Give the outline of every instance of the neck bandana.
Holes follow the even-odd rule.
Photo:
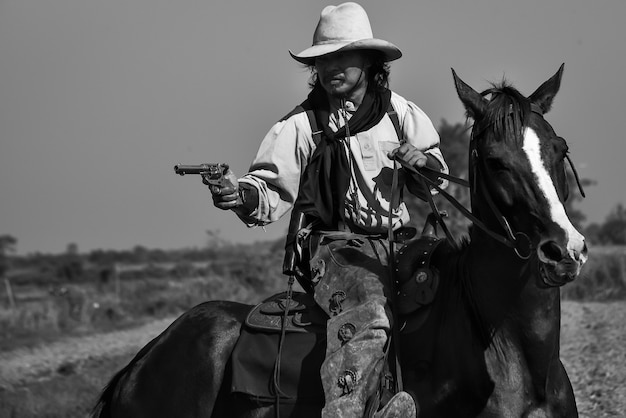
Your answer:
[[[343,141],[347,140],[347,132],[353,135],[370,129],[379,123],[386,113],[390,105],[391,91],[387,89],[379,90],[369,86],[361,104],[347,123],[336,132],[332,131],[329,126],[330,107],[326,92],[317,84],[308,96],[307,100],[301,105],[306,109],[312,109],[322,133],[322,137],[302,177],[299,194],[296,204],[295,209],[320,219],[324,226],[332,228],[337,227],[338,222],[344,219],[345,205],[345,198],[350,182],[350,165]],[[345,143],[348,148],[350,143]]]

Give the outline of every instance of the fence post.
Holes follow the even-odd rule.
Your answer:
[[[626,284],[626,247],[622,247],[622,251],[620,251],[619,259],[620,263],[621,270],[620,273],[622,276],[622,282],[625,286]]]
[[[121,294],[121,285],[120,281],[118,264],[114,261],[112,268],[112,272],[114,277],[115,289],[115,294],[117,299],[120,300]]]
[[[10,280],[8,278],[4,278],[4,281],[9,302],[10,309],[15,309],[15,301],[13,292]]]

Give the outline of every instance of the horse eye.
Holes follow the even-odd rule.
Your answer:
[[[506,171],[509,169],[508,168],[500,159],[496,158],[487,158],[486,160],[486,164],[490,171],[499,172]]]
[[[554,142],[553,146],[556,154],[559,155],[560,159],[564,159],[566,155],[569,151],[569,148],[565,140],[561,137],[558,137],[558,136],[553,138],[553,142]]]

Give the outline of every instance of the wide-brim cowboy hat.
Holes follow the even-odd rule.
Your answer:
[[[382,52],[386,61],[391,61],[399,58],[403,55],[397,46],[385,40],[374,38],[369,19],[365,10],[357,3],[349,2],[334,6],[328,6],[322,10],[319,21],[314,33],[312,46],[297,54],[289,51],[294,59],[306,65],[313,65],[317,57],[340,51],[360,49],[375,50]]]

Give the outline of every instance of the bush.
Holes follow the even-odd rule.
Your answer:
[[[582,271],[580,276],[573,282],[567,285],[562,288],[562,294],[564,299],[591,301],[605,301],[622,299],[626,298],[626,247],[592,247],[589,254],[589,258]]]

